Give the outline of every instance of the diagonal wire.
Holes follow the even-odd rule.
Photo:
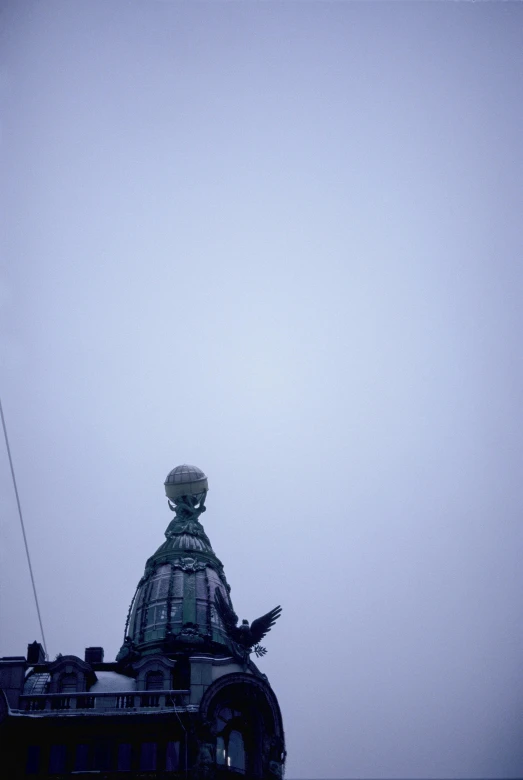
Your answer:
[[[41,616],[34,577],[24,524],[21,506],[17,486],[10,448],[1,399],[0,400],[0,411],[6,444],[9,461],[16,498],[21,526],[26,553],[33,590],[38,617],[43,643],[44,650],[47,658],[47,651],[45,638]]]

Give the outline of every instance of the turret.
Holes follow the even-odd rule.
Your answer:
[[[125,630],[124,644],[118,657],[120,661],[159,652],[169,654],[192,648],[229,656],[234,649],[215,607],[216,590],[230,605],[230,588],[226,580],[222,564],[215,554],[199,518],[206,508],[204,504],[208,489],[207,476],[195,466],[183,465],[175,468],[168,475],[164,483],[169,507],[175,514],[165,532],[166,540],[146,562],[144,575],[139,582],[130,608]]]
[[[183,465],[171,470],[164,483],[169,507],[174,514],[165,532],[166,539],[147,561],[129,610],[125,631],[124,643],[116,659],[122,674],[137,677],[137,685],[148,685],[156,674],[164,682],[169,677],[175,689],[187,689],[189,700],[184,714],[179,710],[187,734],[193,734],[187,743],[186,764],[194,778],[219,778],[235,771],[249,778],[277,778],[282,776],[285,757],[284,733],[278,703],[265,675],[261,673],[251,659],[252,652],[261,657],[267,651],[258,644],[280,616],[281,608],[277,607],[250,624],[245,620],[238,625],[222,563],[216,555],[199,519],[204,512],[208,486],[207,476],[198,467]]]

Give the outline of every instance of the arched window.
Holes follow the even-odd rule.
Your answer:
[[[204,694],[200,706],[202,715],[209,724],[212,733],[215,737],[215,759],[217,766],[216,774],[242,775],[242,780],[246,777],[260,779],[270,776],[281,777],[284,769],[285,747],[278,706],[274,696],[267,685],[247,675],[238,673],[216,680]]]
[[[152,671],[147,673],[146,680],[146,690],[150,691],[155,690],[162,690],[164,687],[164,677],[162,672],[156,672]]]
[[[229,736],[227,750],[227,765],[236,770],[241,772],[245,772],[245,750],[243,736],[240,731],[234,729],[230,731]]]
[[[240,773],[245,773],[246,767],[246,756],[244,738],[243,733],[244,721],[240,712],[230,707],[222,707],[216,714],[216,726],[218,730],[216,746],[216,760],[219,765],[225,766],[231,770]]]
[[[66,673],[61,676],[60,681],[60,692],[65,693],[73,693],[77,691],[77,675],[74,673]]]

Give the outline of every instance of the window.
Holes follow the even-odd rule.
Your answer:
[[[173,577],[173,592],[172,594],[174,598],[183,598],[184,582],[184,577],[182,571],[176,570]]]
[[[226,601],[228,601],[228,594],[222,581],[218,574],[213,570],[208,567],[206,571],[209,583],[210,599],[210,606],[211,620],[213,624],[213,628],[222,628],[222,623],[220,618],[214,605],[214,601],[216,590],[219,590]]]
[[[217,763],[220,765],[226,765],[226,749],[224,740],[222,736],[217,736],[217,744],[216,753]]]
[[[179,769],[180,741],[171,741],[167,743],[166,756],[166,765],[165,767],[167,771],[176,771]]]
[[[36,774],[39,772],[40,754],[40,745],[29,745],[27,753],[26,770],[26,774]]]
[[[243,738],[242,734],[236,730],[232,730],[229,734],[227,754],[227,766],[241,772],[245,772],[245,752]]]
[[[171,607],[171,623],[175,626],[181,626],[183,619],[183,599],[184,583],[183,572],[175,570],[173,578],[172,598]]]
[[[157,575],[151,580],[151,589],[149,597],[149,601],[155,601],[167,597],[171,572],[170,564],[166,566],[162,566]]]
[[[28,676],[24,684],[24,695],[33,694],[33,695],[47,693],[51,677],[50,673],[33,673]]]
[[[155,606],[150,606],[147,611],[147,620],[146,624],[147,628],[153,628],[157,627],[162,626],[166,623],[167,619],[167,607],[166,603],[162,603]]]
[[[172,569],[169,563],[158,568],[154,576],[139,589],[133,609],[129,626],[129,635],[132,636],[144,630],[154,630],[165,628],[168,616],[166,599],[168,598],[172,576]]]
[[[152,672],[152,671],[146,674],[146,690],[162,690],[164,687],[164,678],[162,672]]]
[[[149,771],[156,770],[157,746],[155,742],[145,742],[141,744],[140,761],[140,769],[144,771]]]
[[[246,765],[246,755],[243,735],[241,730],[243,726],[243,720],[241,712],[231,707],[221,707],[216,715],[216,725],[218,732],[216,746],[216,760],[219,765],[227,766],[230,769],[239,773],[245,773]]]
[[[90,769],[89,754],[89,746],[86,744],[79,744],[76,746],[75,757],[75,762],[74,767],[75,771],[86,771]]]
[[[117,767],[118,771],[131,771],[131,743],[122,743],[118,745],[117,763]]]
[[[60,692],[65,693],[73,693],[77,691],[77,675],[74,673],[66,673],[61,676],[60,681]]]
[[[111,769],[111,745],[105,741],[100,741],[95,744],[94,769],[103,771]]]
[[[196,578],[196,621],[200,628],[206,629],[208,617],[208,603],[209,595],[206,575],[206,571],[198,571],[195,576]]]
[[[233,729],[217,737],[216,750],[216,760],[218,764],[226,766],[232,770],[242,773],[245,772],[246,757],[243,737],[240,731]]]
[[[207,603],[203,602],[197,601],[196,606],[196,621],[200,628],[205,628],[207,624]]]
[[[49,773],[60,773],[65,771],[66,763],[66,746],[62,744],[51,745],[49,757]]]

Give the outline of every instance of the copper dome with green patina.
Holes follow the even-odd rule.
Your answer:
[[[191,646],[227,654],[231,652],[231,642],[215,605],[215,594],[217,589],[230,605],[229,590],[222,564],[215,554],[199,518],[205,510],[205,500],[208,487],[206,474],[196,467],[185,464],[172,469],[164,482],[170,508],[176,512],[165,532],[166,539],[147,561],[144,574],[139,583],[128,614],[124,643],[118,658],[124,661],[126,657],[161,652],[174,652]]]

